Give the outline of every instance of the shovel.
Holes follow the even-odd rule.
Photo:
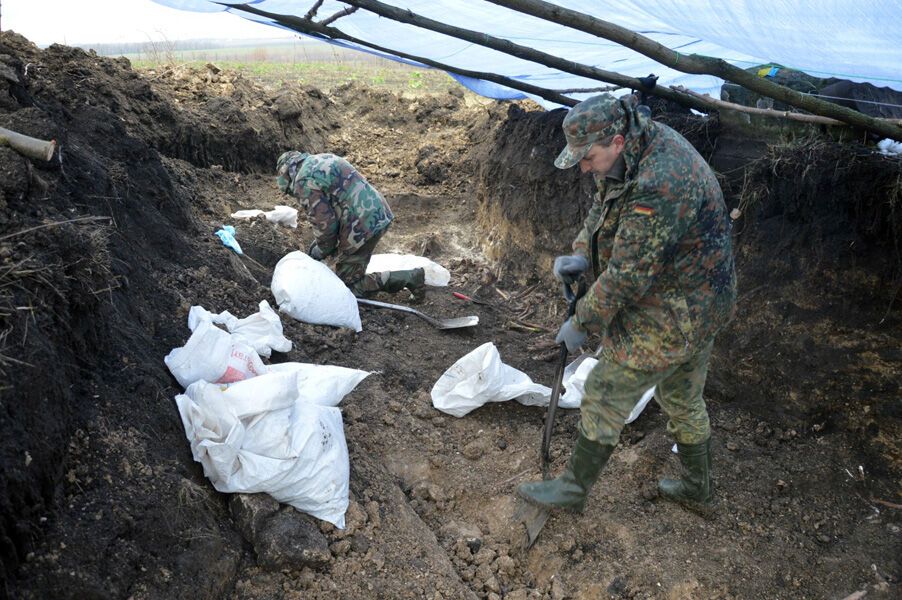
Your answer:
[[[544,480],[550,479],[549,469],[550,463],[550,447],[555,417],[563,384],[563,376],[568,356],[567,344],[561,343],[559,359],[549,403],[546,413],[542,439],[541,456],[542,475]],[[530,549],[535,543],[549,516],[549,511],[544,508],[532,505],[522,500],[519,507],[515,512],[513,519],[523,524],[526,534],[525,549]],[[563,285],[564,296],[568,301],[568,318],[572,317],[575,313],[577,301],[586,293],[587,288],[585,280],[581,277],[576,294],[567,283]]]
[[[480,322],[478,316],[470,316],[446,319],[440,319],[434,318],[412,308],[406,306],[393,304],[372,300],[357,298],[358,304],[390,309],[413,314],[419,317],[438,329],[451,329],[471,327],[476,325]]]

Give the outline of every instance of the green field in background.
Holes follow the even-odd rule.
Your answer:
[[[154,45],[141,52],[123,54],[137,69],[151,69],[169,65],[184,65],[202,67],[211,62],[221,69],[234,70],[266,87],[278,87],[285,83],[310,85],[326,91],[348,82],[358,82],[377,88],[424,93],[442,93],[460,85],[443,71],[414,67],[361,52],[346,50],[325,43],[301,43],[258,46],[240,46],[203,49],[181,49],[175,46]]]

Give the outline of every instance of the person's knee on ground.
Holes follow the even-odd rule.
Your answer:
[[[399,292],[404,289],[411,291],[419,290],[425,286],[425,273],[424,268],[420,267],[414,269],[383,272],[384,282],[380,291],[391,293]]]
[[[375,273],[370,273],[350,283],[346,282],[346,284],[355,296],[365,298],[380,292],[395,293],[405,289],[415,292],[422,291],[425,286],[425,273],[423,267],[409,270],[390,271]]]

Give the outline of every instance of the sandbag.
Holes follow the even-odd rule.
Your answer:
[[[293,345],[283,334],[283,328],[278,314],[274,311],[266,300],[262,300],[259,304],[259,311],[242,319],[237,318],[228,311],[224,311],[218,314],[214,314],[199,306],[192,306],[189,311],[188,326],[193,331],[202,320],[224,325],[234,338],[247,344],[254,348],[261,357],[270,358],[272,350],[283,352],[289,352]]]
[[[594,368],[598,360],[588,355],[583,355],[565,368],[564,375],[564,383],[565,391],[559,402],[559,406],[563,408],[577,408],[581,406],[585,383],[590,371]],[[631,423],[639,416],[654,395],[655,386],[645,391],[626,419],[625,423]]]
[[[405,270],[423,267],[425,275],[425,284],[430,286],[443,287],[448,285],[450,280],[450,272],[440,265],[425,257],[408,254],[375,254],[371,256],[366,271],[368,273]]]
[[[547,404],[551,391],[548,387],[534,383],[526,374],[502,362],[498,351],[492,342],[487,342],[461,358],[438,379],[431,390],[432,405],[438,410],[457,417],[461,417],[488,402],[500,402],[516,398],[521,404],[536,405]]]
[[[234,212],[230,216],[237,219],[247,219],[254,218],[258,216],[264,216],[269,222],[287,227],[296,228],[297,224],[298,210],[292,207],[284,205],[275,205],[274,209],[266,212],[258,209],[247,209]]]
[[[216,383],[231,383],[244,380],[265,373],[266,369],[255,349],[246,343],[217,327],[209,319],[198,323],[189,339],[183,347],[174,349],[164,358],[164,362],[183,388],[186,388],[196,381],[204,381]]]
[[[313,259],[303,252],[295,251],[283,257],[276,265],[271,284],[271,290],[281,311],[298,320],[309,323],[351,328],[360,333],[362,329],[357,303],[353,294],[337,276],[325,265]]]
[[[514,399],[527,406],[547,406],[550,402],[551,388],[533,382],[528,375],[503,363],[494,344],[489,342],[480,346],[460,359],[445,372],[434,385],[431,392],[433,406],[443,412],[460,417],[489,402],[498,402]],[[558,403],[559,408],[567,409],[580,408],[586,377],[598,361],[589,355],[584,355],[567,365],[563,374],[563,391]],[[654,387],[645,392],[639,400],[628,418],[627,423],[636,419],[654,395]]]
[[[273,364],[268,367],[270,373],[296,373],[297,394],[300,401],[326,406],[337,406],[343,398],[371,373],[366,371],[331,365],[322,365],[294,362]]]
[[[228,493],[265,493],[308,514],[343,528],[348,501],[349,458],[339,409],[301,400],[298,394],[298,371],[268,373],[227,387],[198,381],[175,399],[194,459],[202,465],[205,474],[218,491]]]

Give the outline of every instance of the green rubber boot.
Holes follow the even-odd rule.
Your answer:
[[[392,293],[406,289],[413,291],[420,289],[425,285],[425,273],[423,268],[414,268],[416,269],[394,271],[390,271],[380,291]]]
[[[562,509],[573,512],[582,512],[589,492],[612,453],[615,446],[602,444],[586,439],[581,432],[570,458],[568,466],[562,474],[555,479],[546,481],[524,483],[519,485],[516,490],[518,496],[529,503],[550,509]]]
[[[698,444],[682,444],[678,442],[678,455],[685,472],[681,479],[661,479],[658,483],[659,492],[665,498],[679,502],[709,505],[713,502],[713,490],[710,477],[711,468],[710,445],[710,439]]]

